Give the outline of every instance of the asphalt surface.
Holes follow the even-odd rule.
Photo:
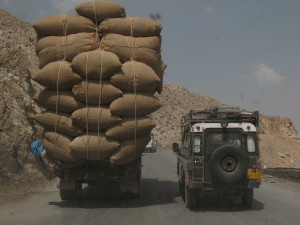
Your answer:
[[[143,157],[143,170],[141,192],[141,198],[136,200],[121,199],[113,192],[114,186],[100,187],[88,187],[84,188],[84,199],[77,201],[61,201],[56,186],[47,187],[43,192],[32,195],[24,199],[9,201],[0,203],[0,225],[20,224],[25,225],[58,225],[62,224],[67,225],[92,225],[96,224],[115,225],[176,225],[189,224],[206,225],[204,224],[215,225],[219,224],[226,225],[231,225],[235,224],[242,225],[269,225],[291,225],[300,224],[300,190],[297,188],[292,188],[278,183],[264,182],[260,189],[256,190],[254,203],[252,209],[248,209],[241,206],[241,202],[239,197],[222,197],[224,198],[213,197],[205,198],[197,209],[192,211],[186,208],[184,203],[178,193],[177,177],[176,172],[176,157],[171,150],[159,150],[155,153],[145,153]]]

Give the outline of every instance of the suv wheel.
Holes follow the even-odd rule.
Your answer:
[[[251,207],[253,203],[254,192],[252,188],[249,189],[248,187],[244,193],[241,198],[242,198],[242,205],[246,207]]]
[[[248,161],[246,156],[244,152],[243,152],[239,149],[233,146],[227,145],[226,146],[222,146],[216,149],[212,154],[209,163],[210,168],[213,175],[217,180],[223,183],[233,183],[239,181],[244,175],[244,171],[246,170]]]
[[[186,186],[185,189],[185,199],[186,207],[190,209],[192,209],[196,208],[198,200],[198,193],[194,190],[188,188],[190,187]]]
[[[184,183],[183,183],[180,181],[178,181],[179,191],[179,193],[183,200],[184,200],[185,196]]]

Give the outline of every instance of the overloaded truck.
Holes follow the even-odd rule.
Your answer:
[[[33,24],[38,38],[35,47],[39,60],[39,71],[31,77],[45,88],[35,95],[33,99],[43,110],[34,116],[35,121],[45,128],[42,139],[42,144],[50,160],[51,167],[50,171],[55,171],[61,179],[59,186],[62,199],[73,199],[80,195],[82,183],[119,182],[122,192],[131,192],[135,196],[139,196],[139,186],[141,175],[141,156],[150,140],[151,130],[156,126],[149,115],[161,107],[161,103],[155,94],[161,93],[163,85],[163,74],[166,67],[161,58],[161,26],[158,22],[146,18],[126,17],[125,9],[122,5],[109,1],[94,0],[80,3],[76,8],[77,14],[62,14],[49,16]]]
[[[242,110],[236,107],[218,107],[207,109],[191,110],[187,115],[183,116],[181,123],[182,133],[181,145],[173,143],[173,151],[178,154],[177,161],[177,168],[179,191],[188,208],[193,208],[197,206],[201,198],[212,193],[215,194],[232,194],[241,196],[243,206],[251,206],[253,201],[253,190],[261,185],[261,165],[259,159],[259,142],[258,133],[259,115],[258,111],[250,112]]]

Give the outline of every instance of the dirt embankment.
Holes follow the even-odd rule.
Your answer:
[[[18,174],[26,173],[31,174],[35,168],[31,166],[34,160],[29,152],[29,147],[31,140],[32,134],[37,133],[39,128],[35,125],[31,117],[38,109],[32,101],[31,98],[38,86],[30,81],[32,74],[36,72],[38,62],[34,51],[35,35],[31,25],[23,22],[12,16],[8,13],[0,9],[0,91],[1,89],[0,99],[0,185],[8,184],[14,180]]]
[[[300,168],[300,137],[292,122],[289,118],[273,117],[260,116],[260,141],[261,157],[264,163],[268,167],[283,167]]]

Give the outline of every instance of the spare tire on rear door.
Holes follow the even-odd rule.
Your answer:
[[[230,145],[225,145],[216,149],[212,154],[210,159],[209,164],[213,177],[219,181],[219,182],[226,183],[233,183],[239,181],[244,175],[247,168],[247,158],[244,152],[234,146]]]

